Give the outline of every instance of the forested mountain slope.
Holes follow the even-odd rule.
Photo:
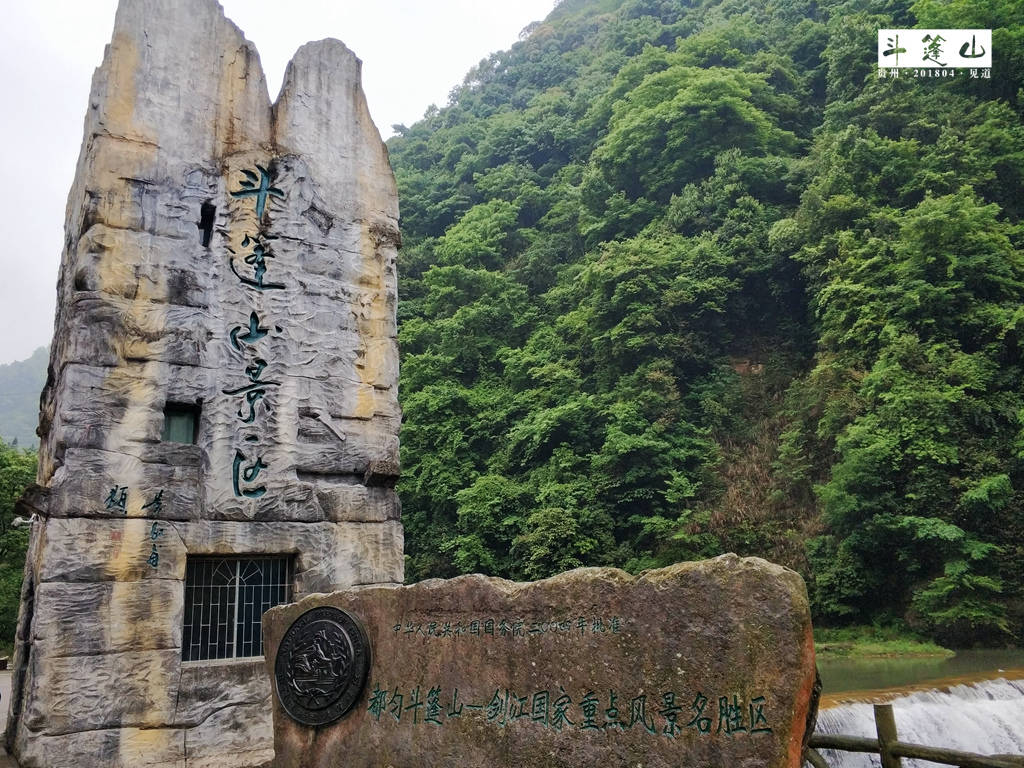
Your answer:
[[[39,443],[35,431],[38,423],[40,394],[45,383],[49,358],[48,347],[39,347],[28,359],[0,365],[0,439],[10,444],[14,443],[22,448],[35,446]]]
[[[400,257],[403,497],[409,579],[476,571],[533,579],[578,565],[616,565],[632,570],[728,551],[770,557],[804,573],[820,623],[901,621],[949,642],[1011,641],[1024,630],[1024,397],[1022,391],[1024,152],[1024,5],[1014,0],[849,0],[563,0],[544,22],[527,27],[519,44],[480,63],[452,93],[450,103],[388,141],[400,189],[405,244]],[[875,65],[877,28],[993,28],[992,78],[879,79]]]

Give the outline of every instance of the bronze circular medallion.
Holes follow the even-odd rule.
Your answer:
[[[340,609],[325,606],[309,610],[293,622],[282,639],[275,661],[275,674],[278,697],[285,711],[295,720],[306,725],[317,726],[328,724],[342,717],[355,703],[364,689],[370,664],[370,645],[363,627],[354,616]]]

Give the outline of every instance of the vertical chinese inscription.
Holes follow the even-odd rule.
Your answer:
[[[239,438],[232,461],[231,472],[232,489],[236,498],[257,499],[268,493],[260,475],[270,466],[259,445],[265,418],[273,412],[272,394],[282,382],[272,374],[274,362],[267,351],[272,330],[280,334],[281,328],[253,309],[248,317],[227,331],[232,353],[240,357],[238,384],[221,389],[222,394],[235,398]],[[231,197],[252,205],[254,214],[244,225],[239,249],[229,248],[229,266],[243,290],[259,296],[268,291],[284,289],[287,285],[270,273],[275,257],[272,241],[277,239],[267,231],[266,216],[274,200],[284,200],[285,192],[275,185],[274,163],[255,165],[255,169],[242,169],[236,188],[229,190]]]
[[[146,543],[149,548],[147,552],[146,563],[154,569],[158,568],[160,560],[160,555],[157,545],[158,541],[166,532],[166,528],[160,525],[159,520],[154,520],[149,531]],[[111,489],[104,503],[107,510],[120,511],[125,516],[128,512],[127,505],[129,488],[127,486],[115,485]],[[159,489],[151,499],[142,504],[139,510],[139,516],[158,516],[162,510],[164,489]]]

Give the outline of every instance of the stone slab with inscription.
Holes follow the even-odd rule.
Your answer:
[[[634,576],[617,569],[577,569],[540,582],[518,583],[476,575],[399,587],[368,587],[309,597],[298,603],[275,608],[264,615],[267,666],[272,677],[284,634],[303,615],[327,605],[347,612],[364,627],[372,658],[364,689],[348,712],[330,724],[311,728],[293,719],[282,707],[282,677],[275,680],[274,729],[277,768],[323,768],[327,766],[582,766],[799,768],[816,671],[806,589],[798,574],[762,560],[727,555],[712,560],[680,564]],[[308,653],[301,658],[307,675]]]

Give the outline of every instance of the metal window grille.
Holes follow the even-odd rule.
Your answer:
[[[188,661],[260,656],[263,652],[262,645],[261,620],[263,612],[273,606],[292,601],[292,557],[286,556],[244,557],[188,557],[186,565],[182,659]]]

